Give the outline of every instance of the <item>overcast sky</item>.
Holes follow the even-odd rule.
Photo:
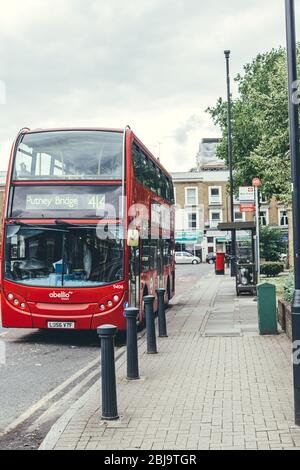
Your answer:
[[[186,171],[193,165],[201,138],[216,136],[220,133],[214,128],[205,110],[210,105],[214,105],[219,96],[226,96],[224,49],[232,49],[231,68],[233,76],[241,71],[244,64],[261,52],[285,44],[284,0],[41,0],[0,0],[1,9],[0,24],[0,94],[3,102],[3,83],[6,88],[6,103],[0,105],[0,169],[6,169],[12,141],[19,129],[25,126],[33,128],[81,125],[85,126],[122,127],[129,124],[139,137],[157,156],[159,141],[162,162],[169,171]],[[296,0],[298,29],[300,38],[300,0]]]

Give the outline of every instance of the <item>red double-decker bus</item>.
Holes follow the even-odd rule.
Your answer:
[[[21,129],[13,145],[7,182],[2,225],[1,296],[2,326],[18,328],[96,329],[100,324],[113,323],[121,330],[125,330],[124,309],[127,305],[138,307],[140,312],[139,321],[143,321],[143,295],[154,294],[158,286],[166,289],[166,303],[173,297],[175,284],[174,247],[173,184],[169,174],[127,126],[125,130],[99,129],[57,129],[37,130]]]

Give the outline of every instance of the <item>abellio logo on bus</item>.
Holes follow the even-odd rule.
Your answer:
[[[55,292],[55,291],[51,293],[50,292],[49,297],[52,299],[58,299],[63,301],[67,301],[70,300],[70,297],[73,293],[73,291],[65,292],[66,291],[59,292]]]

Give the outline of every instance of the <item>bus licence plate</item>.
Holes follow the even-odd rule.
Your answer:
[[[75,322],[65,322],[51,321],[47,323],[49,329],[74,329],[75,327]]]

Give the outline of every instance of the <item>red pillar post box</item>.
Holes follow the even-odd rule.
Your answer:
[[[218,252],[220,253],[216,253],[216,260],[215,269],[216,275],[224,275],[225,273],[225,253]]]

